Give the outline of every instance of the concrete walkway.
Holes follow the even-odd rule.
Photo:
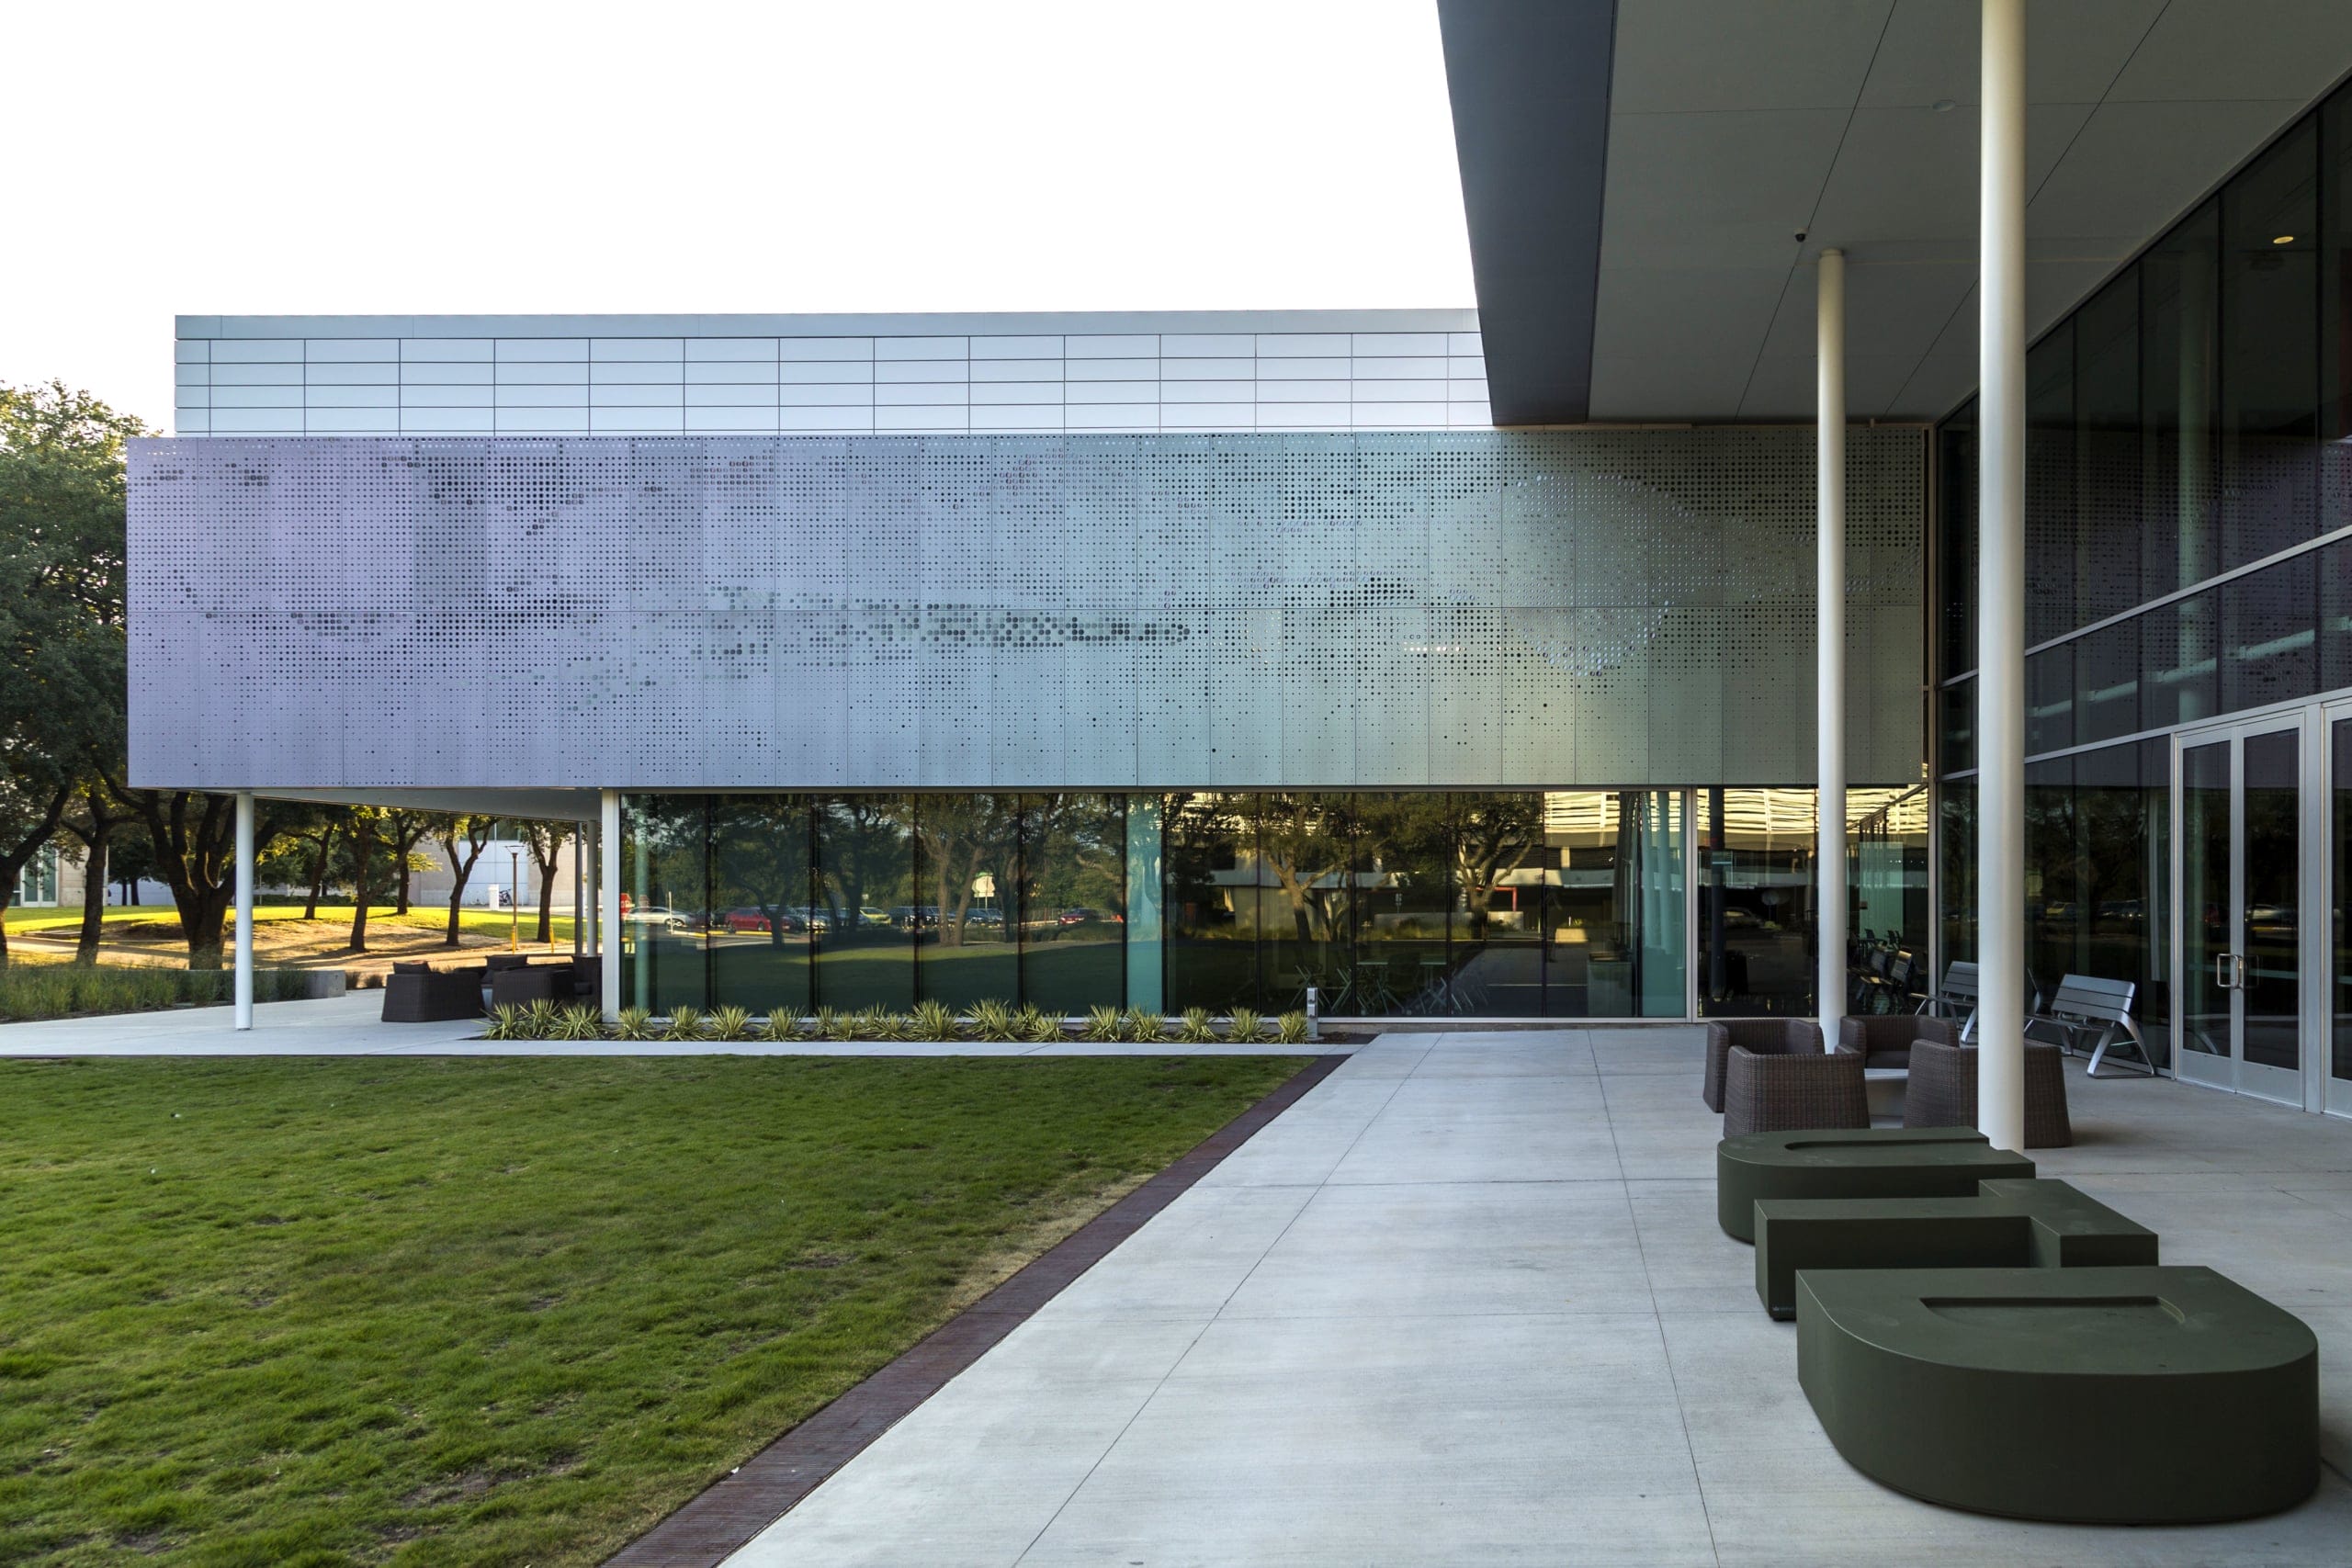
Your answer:
[[[537,1056],[833,1055],[952,1056],[1205,1055],[1313,1055],[1348,1051],[1344,1044],[1182,1045],[1066,1041],[1057,1043],[835,1043],[494,1042],[479,1039],[483,1021],[403,1024],[381,1022],[382,990],[362,990],[334,998],[256,1005],[251,1032],[235,1032],[230,1008],[221,1006],[0,1025],[0,1058],[77,1056],[401,1055]]]
[[[2114,1531],[2001,1521],[1926,1506],[1863,1480],[1831,1450],[1795,1382],[1793,1326],[1769,1321],[1753,1295],[1752,1254],[1716,1228],[1711,1166],[1718,1122],[1700,1107],[1696,1030],[1389,1034],[1366,1049],[729,1562],[741,1568],[864,1564],[2289,1564],[2352,1562],[2352,1125],[2160,1081],[2071,1081],[2080,1147],[2048,1152],[2041,1164],[2161,1232],[2167,1261],[2209,1263],[2302,1315],[2322,1337],[2326,1475],[2315,1499],[2288,1515],[2243,1526]],[[2085,1464],[2138,1462],[2127,1447]]]

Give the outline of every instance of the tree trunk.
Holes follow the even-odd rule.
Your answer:
[[[538,904],[537,941],[542,944],[551,944],[551,919],[554,879],[551,867],[542,866],[539,868],[540,896]]]
[[[364,826],[356,824],[354,831],[355,875],[355,912],[350,932],[349,950],[355,953],[367,952],[367,932],[369,896],[369,875],[375,841],[374,834]]]
[[[223,967],[223,929],[228,909],[233,899],[233,886],[223,885],[206,889],[190,888],[183,897],[176,887],[175,891],[189,951],[190,970],[218,970]]]
[[[0,918],[13,903],[18,880],[25,866],[54,835],[73,792],[70,786],[56,792],[39,825],[5,855],[0,855]],[[0,972],[5,972],[9,961],[6,937],[5,919],[0,919]]]
[[[83,917],[74,963],[80,967],[95,967],[104,920],[106,880],[109,828],[100,825],[86,842]]]
[[[410,863],[415,840],[412,838],[408,842],[395,845],[399,857],[396,915],[405,917],[410,913],[412,868]]]
[[[323,890],[336,825],[331,821],[322,830],[317,852],[314,859],[303,919],[309,920],[316,920],[318,905]]]

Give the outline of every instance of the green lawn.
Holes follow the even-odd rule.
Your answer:
[[[568,1060],[84,1061],[0,1066],[0,1561],[12,1564],[592,1563],[912,1342],[1000,1275],[1269,1091],[1300,1064],[1266,1058]]]

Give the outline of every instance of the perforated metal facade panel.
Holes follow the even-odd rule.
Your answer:
[[[1684,431],[1290,435],[560,439],[181,439],[136,442],[131,457],[132,774],[142,784],[196,786],[915,787],[1810,784],[1813,739],[1813,441],[1802,428]],[[1854,431],[1849,450],[1852,778],[1899,783],[1918,777],[1923,435],[1915,430]]]

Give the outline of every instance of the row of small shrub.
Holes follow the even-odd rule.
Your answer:
[[[961,1014],[943,1002],[926,1001],[905,1014],[876,1007],[854,1011],[825,1008],[807,1016],[781,1010],[757,1019],[743,1008],[729,1006],[705,1011],[684,1004],[673,1008],[667,1018],[657,1018],[644,1008],[623,1008],[607,1025],[595,1008],[582,1004],[564,1006],[544,999],[524,1006],[503,1005],[493,1009],[485,1038],[499,1040],[671,1042],[788,1042],[809,1041],[1055,1043],[1070,1037],[1062,1019],[1033,1005],[1017,1008],[1006,1001],[981,1001]],[[1221,1028],[1206,1009],[1191,1008],[1174,1021],[1148,1010],[1094,1007],[1079,1030],[1079,1037],[1093,1042],[1184,1043],[1302,1043],[1309,1039],[1306,1015],[1294,1011],[1269,1021],[1247,1010],[1237,1010]]]
[[[65,963],[27,963],[19,960],[0,970],[0,1021],[23,1021],[85,1014],[112,1014],[158,1010],[175,1006],[225,1004],[233,998],[233,972],[227,970],[187,970],[154,966],[103,965],[85,967]],[[300,998],[307,994],[308,976],[300,970],[256,970],[254,991],[256,1002]]]

